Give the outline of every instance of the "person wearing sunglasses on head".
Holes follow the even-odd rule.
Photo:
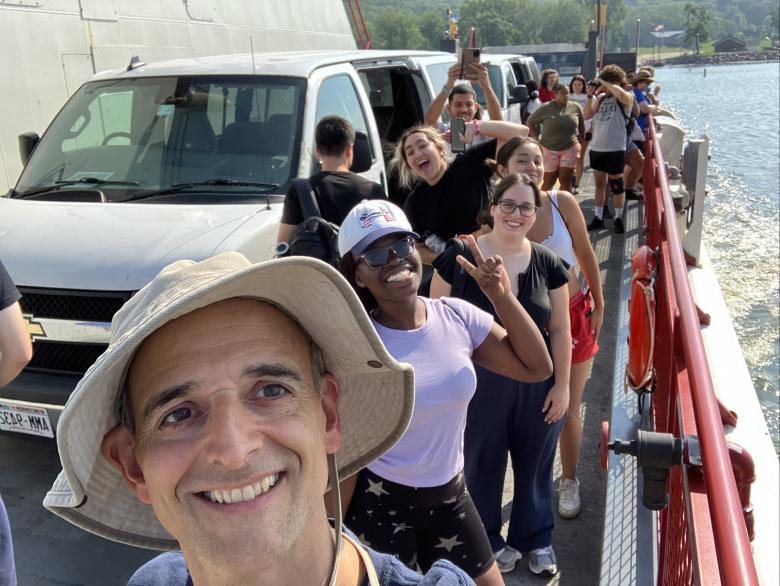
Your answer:
[[[557,574],[557,562],[552,548],[553,512],[553,466],[558,438],[569,403],[569,389],[572,346],[569,315],[568,272],[560,257],[544,246],[529,240],[528,235],[537,221],[537,212],[543,204],[537,181],[526,175],[508,174],[496,186],[489,210],[493,230],[479,237],[476,242],[484,254],[502,258],[511,287],[509,294],[526,309],[549,347],[554,367],[554,375],[543,381],[518,381],[476,363],[477,389],[469,408],[465,434],[465,473],[467,486],[482,519],[501,572],[512,572],[523,551],[527,552],[530,572]],[[498,323],[505,322],[483,290],[475,286],[463,270],[463,255],[469,260],[475,247],[465,247],[455,239],[436,261],[431,288],[432,297],[453,295],[493,314]],[[502,494],[508,453],[513,461],[514,489],[507,539],[501,537],[502,515]]]
[[[477,384],[472,362],[515,380],[540,381],[550,377],[551,361],[540,332],[515,297],[500,257],[483,257],[473,237],[469,242],[475,262],[461,262],[493,305],[493,311],[502,318],[503,327],[495,322],[492,315],[458,299],[429,299],[417,295],[423,267],[416,244],[417,237],[402,210],[388,201],[364,201],[352,210],[342,224],[339,236],[339,250],[342,256],[341,271],[358,294],[386,348],[397,360],[411,364],[415,370],[415,409],[409,426],[395,447],[360,472],[351,486],[341,485],[350,502],[344,522],[376,550],[397,555],[407,565],[425,570],[435,558],[447,558],[473,577],[478,584],[503,584],[484,528],[465,487],[463,472],[463,434],[468,406]]]

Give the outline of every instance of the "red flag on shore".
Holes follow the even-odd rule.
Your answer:
[[[664,25],[663,24],[659,24],[655,26],[654,31],[655,32],[659,32],[663,30],[664,29]]]

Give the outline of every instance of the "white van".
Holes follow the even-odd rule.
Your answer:
[[[525,84],[529,81],[539,82],[539,70],[533,57],[520,55],[482,53],[481,62],[487,65],[491,85],[502,107],[503,119],[508,121],[520,123],[522,105],[528,98],[528,93],[525,89]],[[482,106],[486,107],[484,95],[479,87],[475,86],[478,101]]]
[[[15,416],[0,418],[0,429],[51,436],[63,404],[84,372],[107,346],[112,316],[125,301],[170,262],[180,259],[202,259],[224,251],[238,250],[254,262],[271,258],[286,191],[291,179],[312,174],[318,168],[313,145],[316,122],[328,113],[347,117],[358,132],[354,170],[387,187],[386,149],[406,128],[420,121],[455,56],[446,53],[385,51],[334,51],[221,56],[146,64],[133,62],[125,69],[98,74],[71,96],[40,139],[33,132],[20,136],[20,153],[26,165],[15,187],[0,199],[0,255],[23,296],[21,303],[34,345],[34,360],[14,382],[0,390],[0,410]]]

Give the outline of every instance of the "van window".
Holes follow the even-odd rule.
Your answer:
[[[438,91],[448,83],[448,72],[453,63],[438,63],[436,64],[427,65],[425,68],[431,81],[434,92]]]
[[[338,75],[324,80],[320,87],[317,101],[316,118],[318,120],[327,115],[338,115],[350,121],[355,130],[367,132],[368,126],[354,85],[349,75]]]
[[[488,73],[492,89],[496,95],[500,104],[504,104],[505,86],[500,66],[499,65],[489,64],[488,67]],[[482,106],[486,108],[486,100],[482,89],[479,85],[474,84],[474,88],[477,96],[477,100]]]
[[[512,93],[512,89],[516,86],[515,78],[514,74],[510,65],[505,62],[502,66],[502,70],[504,75],[506,95],[511,97]]]
[[[87,177],[114,182],[99,186],[109,200],[120,201],[141,192],[165,189],[175,183],[199,182],[219,178],[275,184],[280,186],[277,192],[284,193],[283,185],[297,173],[300,128],[303,106],[304,79],[273,76],[216,76],[212,77],[180,77],[134,78],[91,82],[81,87],[65,105],[42,138],[19,180],[16,191],[23,192]],[[121,185],[120,182],[137,182],[137,185]],[[234,186],[233,191],[249,188]]]
[[[512,62],[512,67],[518,84],[524,84],[531,79],[530,72],[527,72],[527,68],[523,64],[519,62]]]
[[[423,116],[420,98],[420,93],[426,91],[423,87],[417,85],[416,81],[421,81],[421,77],[402,66],[391,66],[384,68],[359,70],[359,77],[368,97],[381,141],[389,148],[389,143],[395,142],[404,130],[419,123]]]

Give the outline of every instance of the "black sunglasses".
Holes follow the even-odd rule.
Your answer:
[[[406,259],[415,251],[415,240],[410,235],[388,246],[380,248],[376,248],[358,256],[358,260],[364,261],[370,268],[375,269],[379,268],[387,264],[390,259],[391,253],[399,259]]]

